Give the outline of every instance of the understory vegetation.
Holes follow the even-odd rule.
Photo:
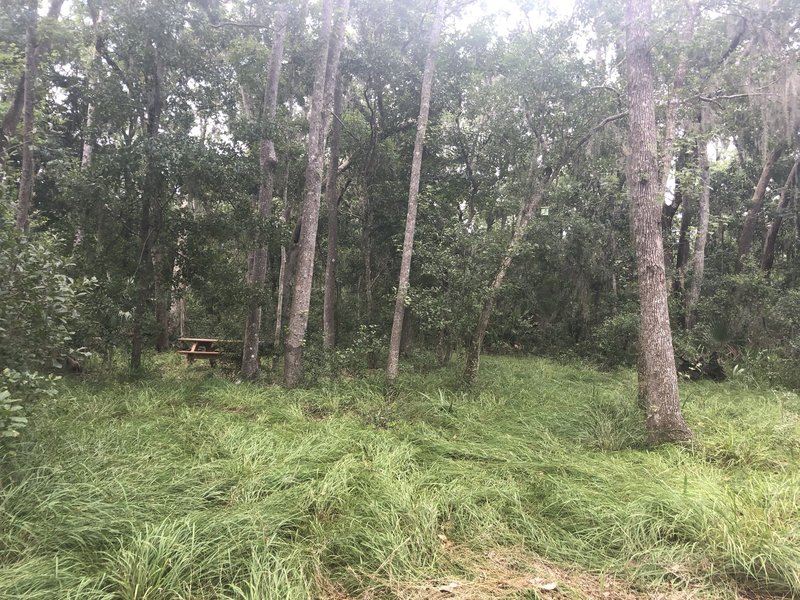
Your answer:
[[[288,390],[277,385],[242,383],[204,365],[187,366],[173,357],[156,359],[146,376],[96,372],[62,382],[58,396],[37,404],[29,427],[0,465],[0,597],[21,599],[294,598],[519,598],[754,597],[800,595],[800,397],[794,393],[749,386],[741,381],[683,383],[683,413],[696,435],[692,444],[645,449],[643,421],[634,404],[635,375],[632,371],[601,372],[580,363],[558,364],[546,359],[485,357],[481,387],[461,392],[458,368],[402,373],[391,402],[386,402],[383,376],[375,371],[357,379],[340,378],[313,388]]]

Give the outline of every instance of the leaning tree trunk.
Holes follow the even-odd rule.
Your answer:
[[[336,275],[338,244],[338,194],[337,183],[341,129],[341,119],[343,99],[342,83],[340,78],[336,79],[333,112],[334,117],[330,145],[330,156],[326,189],[326,199],[328,223],[326,270],[325,269],[323,312],[323,349],[329,354],[335,346]]]
[[[775,248],[778,235],[783,219],[784,215],[788,214],[791,197],[789,191],[793,184],[796,185],[796,179],[800,157],[794,162],[780,195],[780,200],[775,217],[768,230],[762,253],[761,264],[761,268],[765,273],[769,273],[773,267],[775,254]]]
[[[27,15],[25,65],[23,100],[23,132],[22,161],[16,219],[16,228],[25,232],[28,228],[29,220],[32,203],[33,185],[33,140],[36,67],[37,23],[37,0],[31,0]]]
[[[698,145],[697,151],[700,170],[700,188],[698,208],[698,214],[699,220],[692,264],[690,288],[686,298],[685,313],[685,329],[692,329],[696,321],[696,311],[700,296],[704,276],[705,256],[705,249],[708,236],[710,209],[710,177],[707,144],[705,137],[701,136]],[[701,115],[701,130],[703,129]]]
[[[629,110],[629,127],[628,184],[634,221],[633,228],[636,249],[639,285],[642,365],[646,379],[644,402],[647,414],[646,422],[649,441],[653,444],[690,439],[692,434],[681,415],[668,309],[663,247],[660,224],[661,192],[658,173],[653,71],[649,34],[649,26],[652,12],[650,0],[627,0],[626,13],[626,58]]]
[[[337,0],[336,30],[332,32],[333,11],[332,0],[324,0],[323,5],[320,52],[315,68],[314,85],[308,117],[309,127],[307,147],[308,161],[306,172],[302,211],[300,218],[300,237],[294,276],[294,287],[285,342],[284,361],[284,384],[288,387],[295,387],[301,382],[303,373],[303,345],[307,328],[319,215],[327,121],[327,98],[334,96],[331,87],[338,71],[339,58],[344,38],[344,28],[350,0]]]
[[[434,57],[444,20],[445,0],[438,0],[435,17],[431,29],[422,81],[420,105],[415,142],[413,153],[407,213],[399,279],[390,340],[386,376],[389,382],[395,381],[399,373],[399,359],[405,306],[409,287],[410,269],[415,231],[423,149],[429,113],[434,67]]]
[[[534,179],[532,174],[529,185],[534,186],[533,191],[528,199],[521,208],[517,218],[511,240],[503,256],[499,267],[486,293],[486,297],[480,311],[477,324],[471,338],[467,351],[464,377],[468,385],[474,383],[477,377],[482,346],[494,306],[495,298],[505,279],[507,272],[528,228],[530,221],[541,203],[542,195],[542,190]],[[531,173],[536,172],[532,168]]]
[[[759,215],[763,207],[767,185],[769,184],[773,168],[782,151],[782,147],[779,145],[768,154],[763,165],[762,171],[752,197],[750,208],[747,213],[742,231],[738,242],[736,264],[736,272],[739,273],[743,266],[743,261],[751,248]]]
[[[270,219],[272,212],[272,199],[277,158],[273,139],[275,130],[274,122],[277,111],[278,89],[288,17],[288,6],[282,5],[275,14],[274,35],[267,79],[265,87],[262,126],[263,134],[260,151],[260,183],[257,204],[257,218],[262,223]],[[262,298],[260,293],[266,282],[268,267],[268,249],[265,240],[259,240],[252,254],[252,267],[249,271],[249,301],[244,336],[241,375],[243,379],[251,379],[257,374],[259,366],[259,344],[262,316]]]

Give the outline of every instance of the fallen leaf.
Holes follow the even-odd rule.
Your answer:
[[[437,591],[442,593],[453,594],[455,589],[460,586],[458,582],[453,581],[446,585],[438,587]]]
[[[552,591],[558,588],[558,584],[555,582],[548,582],[540,578],[535,578],[528,581],[533,586],[534,586],[543,591]]]

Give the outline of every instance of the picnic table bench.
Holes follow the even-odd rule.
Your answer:
[[[217,359],[227,356],[232,358],[237,356],[241,357],[243,341],[205,337],[182,337],[177,340],[190,348],[177,350],[177,353],[186,357],[188,363],[192,363],[196,359],[208,359],[212,367],[216,365]],[[272,342],[261,342],[259,346],[261,354],[269,353],[272,348]]]
[[[216,338],[187,338],[178,338],[179,342],[189,343],[190,347],[188,350],[177,350],[178,354],[185,355],[188,363],[192,363],[195,359],[199,358],[208,359],[212,367],[216,365],[216,359],[221,356],[221,352],[217,346],[224,341]]]

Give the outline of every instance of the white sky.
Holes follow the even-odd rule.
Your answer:
[[[465,30],[472,24],[488,16],[492,17],[495,30],[497,34],[503,36],[507,34],[521,23],[529,23],[534,30],[538,24],[543,23],[548,15],[563,17],[571,15],[575,0],[477,0],[463,9],[456,18],[456,29]]]

